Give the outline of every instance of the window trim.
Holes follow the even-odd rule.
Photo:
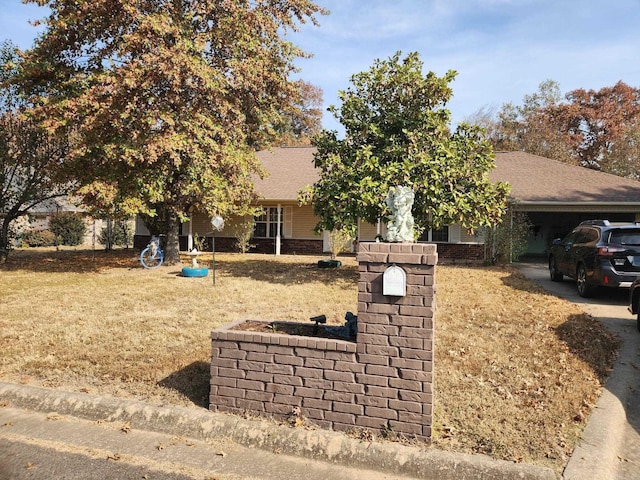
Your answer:
[[[451,239],[451,225],[445,225],[439,229],[431,229],[424,231],[419,240],[424,242],[441,243],[450,243]],[[433,240],[433,236],[434,232],[444,232],[446,228],[446,234],[447,240]]]
[[[285,216],[283,207],[272,206],[263,206],[263,211],[262,215],[254,217],[254,223],[255,225],[252,238],[259,239],[274,239],[277,237],[278,229],[277,227],[279,221],[271,219],[272,210],[276,210],[276,215],[278,215],[278,211],[279,209],[280,236],[284,236],[284,230]],[[265,232],[266,230],[266,236],[257,236],[256,231],[259,224],[266,225]],[[262,221],[258,219],[263,217],[266,219]]]

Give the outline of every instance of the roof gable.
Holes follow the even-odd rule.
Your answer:
[[[313,161],[313,155],[316,151],[316,147],[280,147],[258,152],[257,156],[262,165],[269,175],[263,179],[254,179],[255,188],[259,195],[265,199],[287,201],[297,201],[299,191],[306,186],[314,184],[319,178],[319,172],[315,167]]]

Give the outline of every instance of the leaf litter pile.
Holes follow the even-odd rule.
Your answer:
[[[208,403],[210,330],[237,320],[294,321],[309,324],[309,318],[323,313],[331,325],[343,324],[346,311],[357,312],[357,265],[353,257],[341,257],[341,269],[317,269],[317,257],[216,254],[216,285],[208,278],[181,278],[179,266],[163,266],[152,271],[141,268],[136,250],[103,251],[30,249],[12,252],[6,264],[0,265],[0,380],[96,394],[132,398],[152,403],[206,408]],[[437,290],[434,433],[433,447],[447,450],[486,454],[495,458],[547,465],[559,472],[568,460],[616,357],[620,343],[604,327],[574,305],[549,294],[514,269],[439,264],[436,272]],[[198,260],[201,266],[212,267],[212,259],[203,254]],[[362,438],[387,437],[383,432],[363,432]]]

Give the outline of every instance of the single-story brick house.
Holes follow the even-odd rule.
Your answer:
[[[99,236],[106,222],[101,219],[96,219],[85,213],[87,211],[83,207],[66,196],[62,196],[45,200],[41,202],[29,209],[28,220],[28,225],[23,226],[23,230],[48,230],[49,226],[49,222],[52,216],[61,212],[71,212],[85,215],[84,219],[87,229],[82,240],[82,245],[88,246],[93,244],[95,238]]]
[[[633,221],[640,218],[640,182],[627,179],[521,152],[496,152],[496,167],[490,174],[490,180],[507,182],[512,185],[511,197],[518,202],[518,210],[526,211],[535,227],[529,240],[528,255],[543,255],[552,239],[566,233],[581,220],[592,218]],[[321,236],[313,231],[317,220],[310,205],[299,206],[298,193],[304,186],[312,184],[318,179],[318,172],[313,165],[314,147],[281,147],[257,153],[260,161],[270,175],[264,179],[256,179],[255,187],[261,198],[258,204],[264,208],[264,215],[255,219],[254,237],[250,243],[255,246],[251,251],[264,253],[303,254],[321,254],[328,251],[328,232]],[[439,258],[459,258],[480,260],[484,259],[484,242],[480,233],[470,234],[459,225],[450,225],[441,229],[425,232],[420,241],[437,242]],[[194,235],[212,237],[211,219],[203,214],[195,214],[188,222],[182,225],[180,239],[182,249],[190,248]],[[215,233],[216,251],[234,251],[236,241],[232,231],[241,218],[225,219],[224,230]],[[358,227],[358,241],[374,241],[378,235],[384,235],[385,225],[374,225],[363,222]],[[136,225],[136,246],[143,247],[148,242],[149,232],[139,219]]]

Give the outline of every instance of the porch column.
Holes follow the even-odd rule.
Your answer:
[[[278,256],[281,254],[281,214],[282,216],[281,208],[281,204],[277,204],[277,221],[276,236],[275,251],[275,255]]]

